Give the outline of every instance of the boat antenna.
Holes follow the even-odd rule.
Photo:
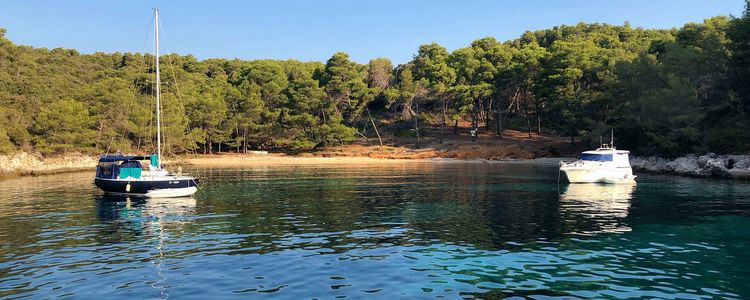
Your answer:
[[[599,148],[600,147],[604,146],[602,139],[602,136],[600,135],[599,137],[600,141],[599,146],[600,144]]]
[[[611,129],[611,138],[610,147],[614,149],[614,142],[613,129]]]
[[[157,168],[160,168],[161,164],[161,148],[160,115],[160,81],[159,60],[158,25],[159,22],[158,17],[158,8],[154,8],[154,19],[155,41],[155,58],[156,80],[156,112],[157,134]]]

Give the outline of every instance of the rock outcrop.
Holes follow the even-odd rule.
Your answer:
[[[733,178],[742,179],[750,179],[750,155],[718,155],[711,153],[701,156],[689,155],[672,160],[671,161],[660,157],[631,157],[631,165],[634,170],[651,173],[660,173],[671,174],[694,177],[703,177],[722,178],[729,179]]]
[[[33,175],[46,174],[70,171],[88,169],[94,170],[98,160],[96,156],[77,153],[72,153],[64,155],[45,158],[38,154],[32,154],[23,152],[7,155],[0,155],[0,176],[27,175]]]

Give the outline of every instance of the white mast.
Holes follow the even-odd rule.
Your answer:
[[[158,9],[154,9],[154,19],[155,41],[155,56],[156,78],[156,112],[157,134],[157,169],[162,165],[161,158],[161,143],[160,120],[160,82],[159,59],[159,54],[158,31]]]

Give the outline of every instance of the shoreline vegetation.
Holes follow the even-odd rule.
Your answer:
[[[229,166],[234,165],[300,165],[354,163],[387,163],[401,161],[410,161],[438,159],[478,159],[495,160],[526,159],[575,155],[578,150],[570,145],[565,137],[545,136],[533,136],[529,138],[526,133],[513,130],[506,130],[503,140],[494,137],[490,134],[480,133],[474,142],[469,134],[459,134],[446,136],[442,144],[435,138],[425,137],[420,140],[419,147],[415,146],[416,139],[384,136],[384,141],[388,145],[378,146],[365,143],[326,147],[316,151],[292,154],[284,153],[270,153],[266,151],[250,151],[246,153],[228,152],[212,154],[187,154],[165,157],[165,165]],[[0,155],[0,177],[9,177],[23,175],[41,175],[54,173],[93,170],[99,158],[95,155],[77,152],[63,155],[44,155],[37,153],[18,152],[13,154]],[[129,154],[144,154],[142,153],[125,153]]]
[[[453,158],[490,160],[572,156],[601,144],[600,139],[614,132],[615,146],[647,159],[636,161],[636,170],[734,179],[744,163],[723,154],[750,154],[750,11],[747,6],[742,16],[718,16],[672,29],[650,29],[621,25],[579,23],[526,32],[514,40],[500,41],[488,36],[451,51],[436,43],[420,45],[410,61],[396,66],[386,58],[374,58],[365,64],[350,60],[347,53],[335,53],[326,61],[213,59],[199,60],[191,55],[168,54],[157,57],[142,53],[104,53],[82,54],[73,49],[46,49],[13,44],[0,27],[0,155],[4,155],[0,173],[24,175],[77,169],[97,158],[75,153],[151,153],[155,147],[154,83],[156,58],[162,67],[162,150],[167,157],[264,151],[301,157],[363,157],[393,159]],[[683,157],[670,162],[656,157]],[[69,159],[79,154],[84,162]]]
[[[547,163],[556,163],[558,159],[567,160],[579,153],[582,149],[571,147],[564,137],[551,137],[531,139],[526,138],[524,133],[510,130],[506,139],[480,139],[475,142],[460,139],[446,140],[443,145],[427,139],[421,148],[403,146],[376,146],[360,144],[330,147],[314,152],[306,152],[297,154],[271,153],[264,151],[253,151],[246,153],[227,152],[214,154],[187,154],[165,159],[165,163],[170,169],[178,165],[187,165],[201,167],[268,166],[313,166],[375,164],[388,164],[410,162],[434,163],[456,161],[540,162]],[[635,172],[704,178],[750,180],[750,155],[718,155],[710,153],[700,156],[691,154],[671,160],[653,156],[647,157],[631,156],[631,164]],[[63,155],[50,155],[44,156],[38,153],[19,152],[0,156],[0,179],[19,176],[32,176],[71,172],[93,171],[97,163],[98,156],[82,153],[71,153]]]

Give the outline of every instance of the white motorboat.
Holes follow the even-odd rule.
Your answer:
[[[623,150],[617,150],[611,142],[609,145],[604,144],[599,148],[595,150],[587,151],[582,152],[578,159],[573,162],[560,162],[560,172],[562,172],[570,183],[631,183],[635,181],[636,176],[632,174],[632,169],[629,162],[629,151]]]

